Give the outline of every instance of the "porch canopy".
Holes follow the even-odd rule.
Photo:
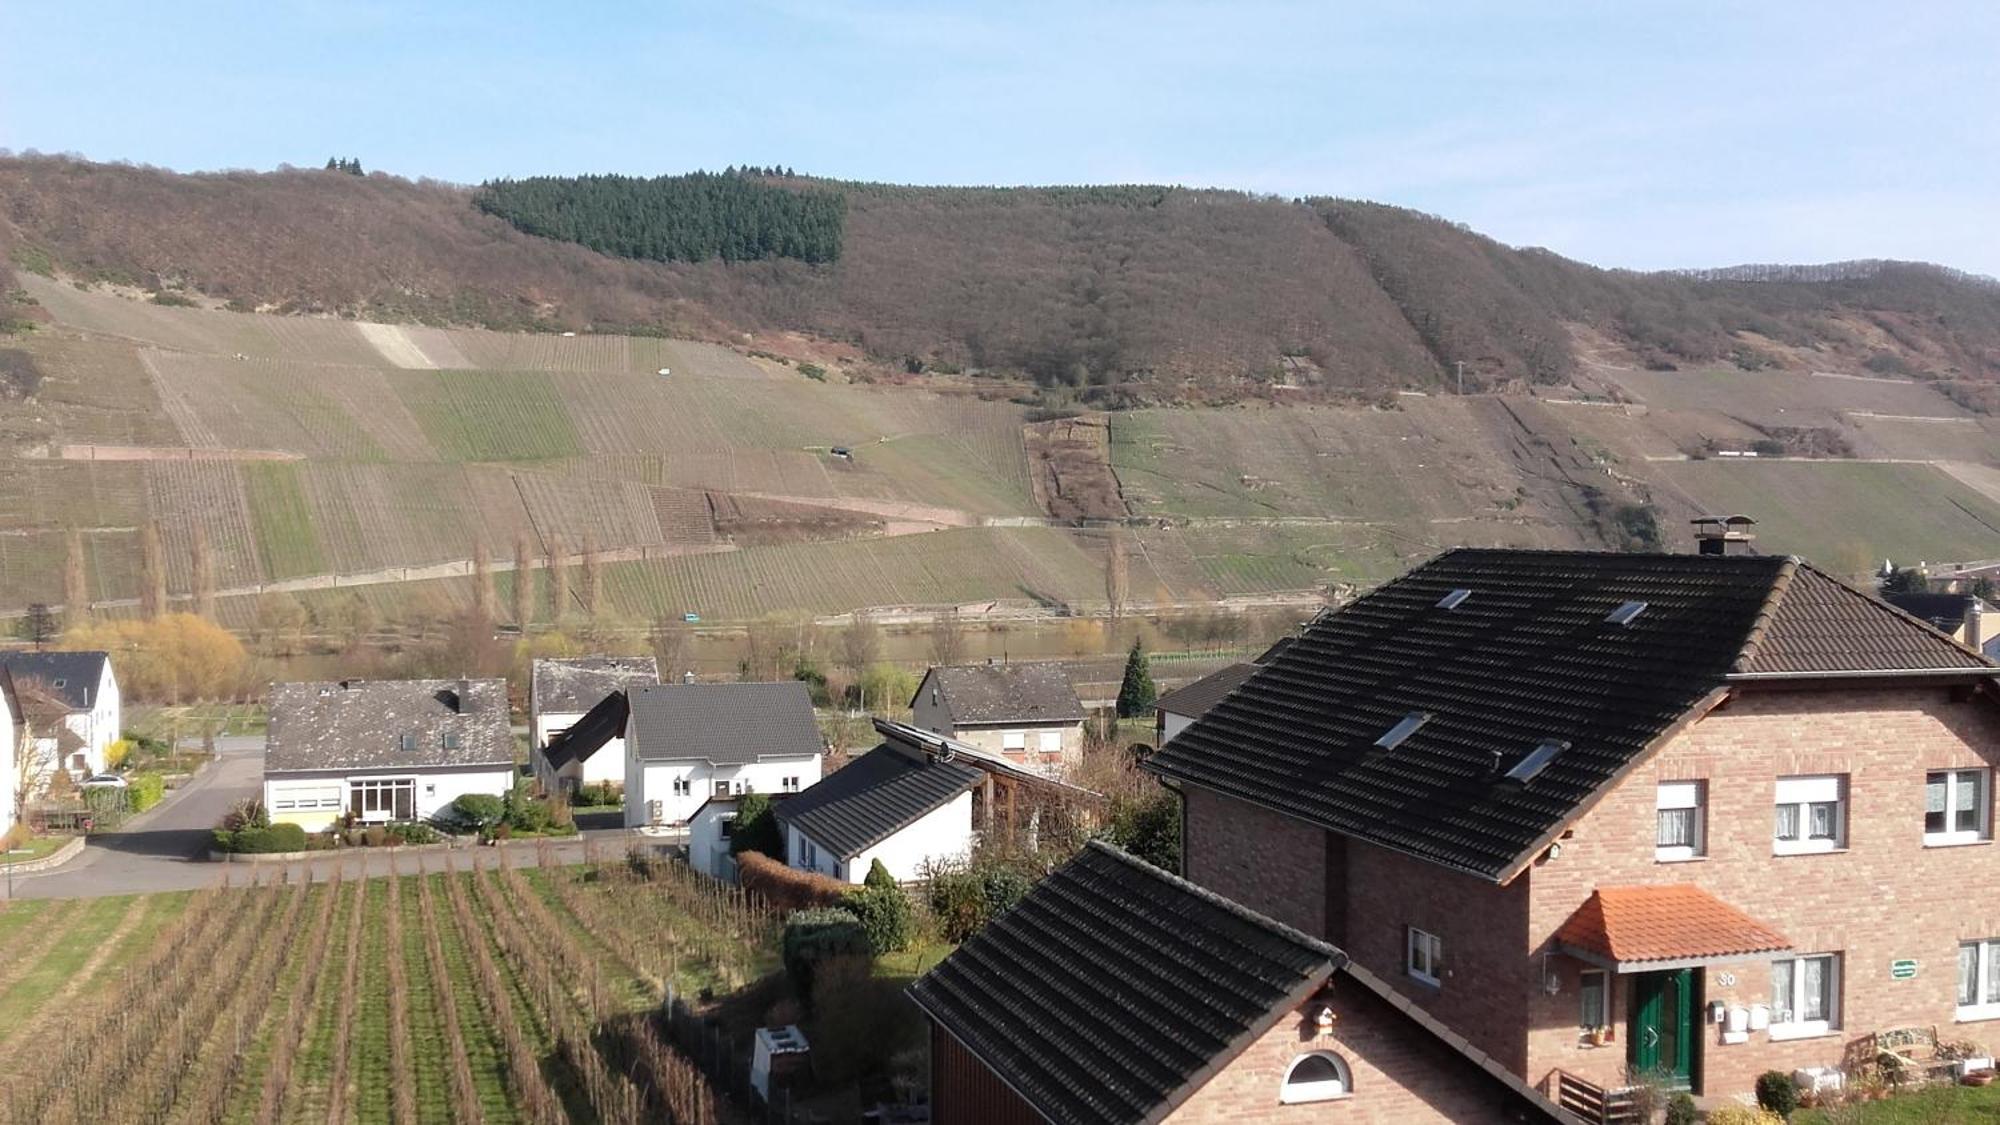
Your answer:
[[[1598,888],[1557,930],[1553,940],[1562,952],[1618,973],[1649,972],[1744,960],[1791,950],[1792,944],[1783,934],[1691,884]]]

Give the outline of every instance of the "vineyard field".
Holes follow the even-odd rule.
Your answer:
[[[773,920],[732,894],[677,870],[597,863],[529,870],[473,867],[450,874],[313,882],[272,870],[251,887],[120,898],[10,902],[0,912],[0,1060],[0,1122],[66,1125],[105,1120],[324,1122],[682,1122],[703,1125],[734,1119],[704,1078],[669,1042],[654,1016],[668,987],[747,984],[775,968]]]
[[[285,462],[250,463],[242,467],[247,502],[252,518],[258,555],[266,578],[281,579],[322,573],[327,567],[312,509],[308,501],[298,464]]]
[[[395,375],[390,384],[436,448],[448,459],[470,461],[524,461],[571,457],[583,452],[576,431],[550,379],[529,372],[439,372],[433,373],[408,372]]]

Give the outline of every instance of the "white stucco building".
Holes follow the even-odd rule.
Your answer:
[[[351,681],[273,684],[262,796],[273,823],[296,823],[312,832],[330,827],[345,813],[361,824],[421,820],[437,816],[462,794],[505,795],[518,776],[504,680]]]
[[[658,683],[657,663],[653,657],[599,656],[569,659],[536,659],[530,667],[531,762],[545,792],[574,791],[583,784],[626,785],[626,764],[623,701],[612,698],[635,688]],[[607,725],[597,738],[583,722],[587,715]]]
[[[980,768],[957,759],[949,747],[931,748],[890,735],[883,743],[796,797],[778,804],[775,813],[785,832],[786,860],[791,866],[860,884],[878,859],[899,883],[921,878],[929,865],[966,858],[974,843],[974,794],[988,775]]]
[[[824,747],[806,684],[794,681],[767,683],[647,685],[627,692],[625,824],[634,828],[686,829],[695,813],[708,799],[757,792],[777,795],[801,792],[821,779]]]
[[[96,651],[0,653],[0,664],[14,679],[17,699],[28,698],[31,712],[44,704],[61,714],[38,719],[30,734],[33,746],[23,746],[23,753],[32,752],[30,771],[44,774],[59,765],[78,778],[106,769],[106,749],[121,736],[122,702],[120,689],[107,653]],[[60,725],[61,731],[46,729],[50,722]]]

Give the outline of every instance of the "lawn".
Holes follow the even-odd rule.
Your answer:
[[[0,866],[24,863],[44,858],[68,842],[69,837],[61,836],[39,836],[30,839],[23,847],[0,854]]]
[[[1879,1102],[1858,1104],[1834,1110],[1807,1109],[1798,1111],[1792,1118],[1794,1125],[1964,1125],[1982,1122],[2000,1122],[2000,1084],[1977,1088],[1945,1085],[1928,1087]]]

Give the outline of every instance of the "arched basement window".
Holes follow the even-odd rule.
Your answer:
[[[1287,1072],[1281,1092],[1281,1103],[1296,1104],[1330,1100],[1347,1096],[1352,1092],[1351,1072],[1343,1059],[1331,1052],[1316,1052],[1299,1057]]]

